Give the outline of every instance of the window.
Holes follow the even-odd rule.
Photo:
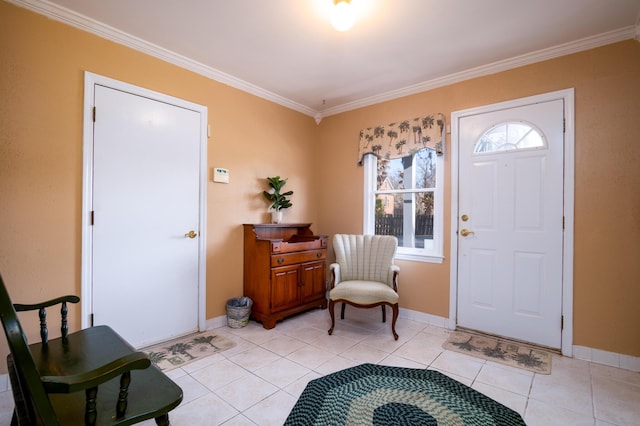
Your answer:
[[[540,131],[528,124],[523,122],[506,122],[494,126],[482,135],[474,147],[474,154],[492,153],[502,151],[533,149],[538,149],[546,147],[545,141]]]
[[[441,263],[443,259],[442,225],[443,205],[443,156],[438,156],[434,149],[424,148],[406,156],[392,159],[366,155],[364,159],[365,188],[364,227],[364,234],[393,235],[398,238],[398,249],[396,257],[400,259]]]

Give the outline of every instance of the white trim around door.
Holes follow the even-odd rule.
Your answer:
[[[458,284],[458,218],[459,212],[458,197],[459,189],[458,185],[459,163],[459,126],[461,118],[472,115],[503,109],[507,109],[540,102],[562,99],[564,103],[565,131],[564,136],[563,212],[564,218],[562,273],[562,310],[563,324],[561,333],[562,337],[561,350],[564,356],[573,356],[573,289],[574,193],[575,154],[574,149],[575,138],[574,119],[574,89],[572,88],[469,109],[452,112],[451,119],[451,235],[450,298],[448,329],[455,329],[457,324]]]
[[[94,86],[99,85],[133,94],[198,112],[202,118],[200,122],[200,164],[199,193],[200,199],[199,212],[198,265],[198,327],[201,331],[206,329],[206,198],[207,176],[207,107],[106,77],[85,71],[84,78],[83,131],[83,178],[82,201],[82,242],[81,265],[81,328],[91,327],[91,318],[93,302],[91,251],[93,246],[91,227],[91,215],[93,195],[93,144],[94,140],[93,129],[93,111],[95,91]]]

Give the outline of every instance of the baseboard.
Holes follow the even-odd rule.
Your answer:
[[[574,358],[618,368],[629,370],[636,372],[640,372],[640,357],[636,357],[628,355],[605,351],[603,350],[574,345],[573,348],[573,352]]]
[[[404,318],[419,322],[444,328],[447,328],[448,319],[441,317],[416,311],[400,308],[399,313],[399,318]],[[217,328],[222,327],[227,325],[227,319],[226,315],[217,317],[206,320],[205,330],[211,330]]]
[[[9,377],[7,373],[3,374],[0,374],[0,392],[2,392],[6,391],[10,389],[10,384]]]
[[[211,330],[217,328],[222,327],[227,325],[227,315],[217,317],[206,320],[205,330]]]
[[[573,358],[609,366],[629,370],[636,372],[640,372],[640,357],[630,356],[582,346],[573,345]],[[399,317],[447,329],[449,328],[450,320],[447,318],[408,309],[400,308]],[[206,330],[227,326],[226,315],[206,320]]]
[[[441,317],[434,315],[408,309],[400,308],[399,313],[399,318],[409,319],[414,321],[436,326],[443,328],[449,328],[447,327],[449,319]]]

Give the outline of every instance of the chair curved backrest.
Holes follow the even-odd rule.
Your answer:
[[[340,281],[361,280],[382,282],[393,288],[393,273],[390,269],[397,249],[397,240],[394,236],[374,235],[358,235],[336,234],[333,239],[333,247],[337,262],[340,266]]]

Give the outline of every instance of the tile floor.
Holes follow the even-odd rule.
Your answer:
[[[520,413],[528,425],[640,425],[640,373],[553,355],[552,375],[540,375],[444,350],[441,346],[448,336],[449,330],[402,318],[398,319],[397,330],[400,336],[398,341],[393,341],[389,324],[382,324],[380,309],[365,310],[348,307],[345,320],[337,320],[334,336],[328,336],[329,316],[327,310],[314,310],[280,322],[271,330],[264,330],[260,324],[253,322],[241,329],[219,328],[219,332],[237,342],[236,347],[173,370],[168,373],[184,390],[184,402],[169,415],[173,426],[214,425],[281,425],[309,380],[365,362],[404,367],[435,369],[487,395]],[[13,405],[11,391],[0,393],[0,425],[9,425]],[[153,420],[142,424],[154,426]]]

